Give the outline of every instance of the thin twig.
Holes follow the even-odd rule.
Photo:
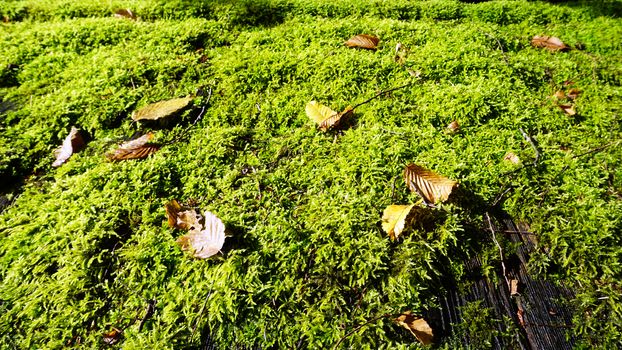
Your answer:
[[[409,82],[409,83],[396,87],[381,91],[373,96],[362,102],[357,104],[353,107],[352,108],[353,110],[361,106],[362,105],[367,103],[380,96],[396,90],[404,88],[409,86],[413,84],[413,82]]]
[[[339,340],[333,347],[333,350],[337,349],[340,344],[347,338],[359,330],[363,327],[371,323],[383,318],[387,318],[395,315],[389,314],[384,314],[379,316],[378,316],[371,319],[363,323],[352,329],[352,330],[342,337]]]
[[[505,51],[500,41],[494,36],[480,29],[480,33],[481,32],[490,38],[496,41],[499,49],[501,52],[504,60],[506,64],[509,64]]]
[[[209,104],[212,94],[212,90],[213,89],[209,88],[206,102],[203,105],[200,112],[193,122],[176,137],[171,141],[163,145],[167,145],[175,143],[183,139],[190,129],[198,123],[203,116],[207,105]]]
[[[212,290],[210,290],[210,291],[205,299],[205,301],[200,311],[192,331],[190,339],[192,341],[194,334],[201,319],[203,314],[204,308],[205,308],[210,296],[211,296],[212,292]]]
[[[525,139],[526,140],[528,141],[534,150],[535,152],[535,158],[533,163],[535,167],[537,164],[540,157],[540,152],[537,146],[532,137],[528,134],[521,128],[519,128],[520,131]]]
[[[146,320],[152,316],[155,310],[155,306],[157,302],[157,300],[156,299],[152,299],[148,304],[145,310],[145,314],[141,320],[140,321],[138,329],[139,333],[141,331],[143,327]]]
[[[496,238],[495,230],[493,227],[491,219],[488,213],[486,211],[485,215],[489,225],[491,233],[492,233],[492,238],[494,242],[497,246],[500,254],[502,270],[502,273],[508,287],[509,288],[511,288],[510,283],[507,277],[506,272],[506,267],[504,261],[504,257],[502,248]]]

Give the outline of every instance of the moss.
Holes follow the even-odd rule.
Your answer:
[[[491,277],[498,259],[496,247],[464,228],[481,225],[480,212],[454,204],[443,205],[438,225],[430,232],[416,230],[394,244],[379,229],[383,207],[416,201],[400,178],[404,165],[413,161],[459,181],[475,202],[488,203],[509,186],[501,206],[519,220],[529,222],[543,249],[530,265],[534,274],[577,286],[575,335],[586,346],[610,348],[622,339],[619,282],[622,173],[620,140],[621,22],[607,10],[619,8],[619,1],[604,4],[495,1],[473,4],[456,1],[334,1],[96,2],[83,0],[69,5],[62,1],[10,1],[0,11],[10,21],[0,27],[0,177],[22,183],[11,189],[12,204],[0,214],[0,344],[9,348],[102,347],[102,334],[113,327],[125,329],[117,348],[196,348],[207,331],[220,346],[330,347],[357,325],[381,314],[432,309],[448,275],[462,282],[463,257],[480,253]],[[146,160],[110,163],[103,156],[116,143],[148,128],[131,122],[130,112],[151,102],[192,94],[200,89],[213,91],[202,118],[184,141],[170,144]],[[163,204],[172,198],[193,202],[221,217],[231,231],[221,258],[203,262],[184,255],[174,241],[180,233],[166,227]],[[340,132],[321,134],[304,114],[305,103],[315,99],[338,110],[364,100],[381,90],[411,82],[408,86],[357,108],[352,127]],[[379,320],[343,340],[344,348],[417,348],[411,336],[389,320]],[[52,153],[73,124],[91,134],[89,146],[58,169],[51,169]],[[565,116],[549,97],[568,79],[583,91],[576,101],[577,116]],[[538,34],[556,35],[572,45],[582,43],[587,49],[555,54],[530,47],[529,39]],[[156,131],[156,142],[167,142],[186,128],[208,99],[201,96],[177,124]],[[372,33],[382,38],[378,51],[360,51],[344,48],[343,41],[356,33]],[[541,156],[537,167],[509,165],[502,157],[511,150],[527,165],[536,155],[518,129],[522,128],[537,140]],[[112,18],[113,9],[130,6],[140,18],[137,22]],[[486,344],[490,335],[465,326],[475,344]],[[410,49],[402,65],[394,61],[394,50],[398,43]],[[156,299],[155,314],[138,327],[148,301]],[[482,329],[500,321],[482,316],[469,321]],[[461,133],[446,135],[444,127],[457,118]]]

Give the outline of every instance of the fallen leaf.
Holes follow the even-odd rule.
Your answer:
[[[68,136],[64,139],[63,144],[54,152],[56,159],[51,166],[57,167],[63,164],[70,158],[72,154],[76,153],[83,149],[85,145],[85,142],[81,134],[79,129],[72,127],[70,132]]]
[[[123,143],[115,150],[107,154],[107,157],[111,160],[116,161],[134,159],[140,159],[145,158],[159,150],[160,146],[148,142],[155,136],[150,132],[134,140]]]
[[[118,329],[113,327],[111,331],[103,333],[103,340],[105,344],[109,345],[113,345],[119,341],[122,335],[122,331]]]
[[[345,45],[351,48],[360,48],[372,50],[376,49],[379,42],[378,38],[372,35],[364,34],[360,34],[354,36],[345,42]]]
[[[516,279],[510,279],[510,294],[511,296],[515,296],[520,295],[519,290],[519,281]]]
[[[552,96],[559,100],[567,98],[566,97],[566,93],[563,91],[560,90],[556,92],[554,92],[556,93]]]
[[[564,43],[558,38],[553,36],[534,36],[532,40],[531,39],[531,44],[535,47],[541,48],[545,48],[551,51],[566,51],[570,50],[570,47]]]
[[[183,229],[190,230],[196,230],[200,231],[203,230],[203,224],[201,223],[202,217],[193,210],[187,210],[185,211],[179,212],[177,216],[176,227]]]
[[[571,88],[566,95],[569,98],[573,100],[574,100],[579,96],[581,92],[580,90],[576,88]]]
[[[400,43],[398,43],[395,48],[395,52],[394,61],[399,64],[404,64],[409,50]]]
[[[396,318],[395,321],[401,326],[405,328],[411,332],[423,345],[427,345],[432,344],[433,340],[433,331],[425,319],[418,317],[414,316],[409,310]]]
[[[136,20],[136,17],[134,13],[129,9],[120,9],[116,10],[113,16],[116,18],[123,18],[127,19]]]
[[[415,71],[409,68],[407,68],[407,70],[409,74],[410,75],[414,77],[419,78],[421,77],[421,71],[417,70],[418,71]]]
[[[453,134],[457,133],[460,131],[460,127],[458,122],[459,121],[455,120],[453,121],[447,125],[446,129],[448,133]]]
[[[404,178],[408,187],[411,191],[416,193],[423,199],[426,204],[433,204],[439,202],[443,202],[447,200],[453,189],[457,184],[457,182],[437,174],[432,171],[411,163],[404,170]]]
[[[570,104],[560,104],[558,105],[567,115],[572,116],[576,115],[576,112],[574,108],[574,105]]]
[[[516,154],[512,152],[508,152],[503,158],[503,160],[508,161],[514,164],[518,164],[520,163],[520,159]]]
[[[208,258],[220,252],[224,243],[225,237],[225,226],[221,220],[209,211],[204,211],[204,226],[199,229],[195,228],[191,229],[189,233],[180,237],[177,241],[185,251],[190,251],[194,257],[203,259]],[[194,218],[201,217],[195,213]]]
[[[318,126],[320,130],[325,131],[336,127],[344,120],[348,118],[353,114],[353,110],[351,106],[346,107],[340,114],[330,108],[326,106],[320,104],[315,101],[311,101],[306,105],[305,110],[307,116],[313,120]]]
[[[174,199],[165,204],[165,208],[167,216],[169,227],[186,229],[187,228],[181,227],[178,223],[179,213],[183,211],[183,209],[177,200]]]
[[[390,237],[393,240],[397,239],[406,227],[408,217],[415,205],[414,204],[410,205],[391,205],[386,208],[383,213],[382,222],[382,228]]]
[[[186,97],[184,98],[176,98],[169,100],[156,102],[148,105],[136,111],[132,115],[133,121],[156,120],[171,116],[181,111],[189,106],[193,99],[192,97]]]

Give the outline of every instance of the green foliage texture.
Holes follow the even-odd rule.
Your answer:
[[[174,1],[5,0],[0,5],[0,95],[0,170],[4,207],[0,217],[0,348],[13,349],[98,348],[104,346],[102,335],[114,327],[123,329],[123,337],[113,348],[136,349],[197,348],[207,332],[222,349],[258,345],[264,348],[329,348],[356,327],[381,314],[434,309],[445,278],[463,279],[463,259],[479,253],[491,272],[499,262],[496,246],[469,227],[484,227],[480,213],[451,203],[440,207],[444,220],[431,232],[415,230],[394,243],[381,231],[380,218],[386,205],[413,203],[417,195],[408,193],[400,172],[412,161],[457,181],[477,199],[490,203],[503,191],[502,207],[517,220],[529,223],[539,239],[539,252],[531,259],[531,273],[569,285],[577,294],[569,303],[576,316],[571,330],[581,347],[611,349],[622,345],[622,98],[622,27],[620,2],[454,1],[308,0]],[[182,141],[171,143],[146,160],[112,163],[103,154],[137,131],[149,129],[130,120],[131,111],[152,102],[193,94],[199,89],[213,93],[195,98],[195,108],[180,116],[178,124],[156,129],[156,141],[167,142],[192,122],[204,105],[202,117]],[[182,252],[175,241],[182,232],[168,228],[163,205],[175,197],[221,216],[230,231],[222,257],[199,261]],[[344,349],[420,348],[412,336],[386,317],[359,328],[340,343]],[[304,113],[306,102],[316,100],[337,110],[364,100],[382,90],[408,83],[412,84],[357,108],[352,127],[340,132],[320,133]],[[53,152],[74,124],[92,136],[87,148],[58,168],[52,168]],[[566,116],[550,96],[567,80],[583,91],[575,101],[577,116]],[[585,49],[554,53],[529,46],[531,37],[549,34]],[[342,42],[359,32],[377,35],[382,40],[377,51],[348,50]],[[474,344],[488,344],[487,313],[473,322],[455,328],[477,338]],[[541,156],[536,166],[530,166],[536,153],[520,132],[521,128],[537,140]],[[135,21],[112,17],[117,8],[131,8],[140,18]],[[149,300],[156,300],[154,314],[139,325]],[[454,135],[445,133],[445,126],[456,119],[462,130]],[[394,60],[396,44],[409,49],[401,63]],[[519,155],[521,165],[502,160],[508,151]]]

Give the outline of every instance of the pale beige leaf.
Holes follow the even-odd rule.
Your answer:
[[[504,160],[514,164],[518,164],[520,163],[520,159],[516,154],[512,152],[507,152],[503,159]]]
[[[434,336],[433,335],[433,331],[425,319],[418,317],[414,316],[409,310],[396,318],[395,321],[400,325],[410,331],[422,344],[427,345],[432,344]]]
[[[116,10],[113,16],[116,18],[123,18],[127,19],[136,20],[136,16],[131,10],[126,8],[127,9],[120,9]]]
[[[344,43],[345,45],[352,48],[360,48],[372,50],[376,49],[379,42],[378,38],[372,35],[364,34],[360,34],[354,36]]]
[[[225,237],[225,227],[222,221],[216,216],[208,211],[204,211],[204,227],[197,229],[193,228],[189,233],[179,238],[178,242],[181,246],[183,250],[190,251],[194,257],[202,259],[208,258],[220,252],[224,243]]]
[[[432,204],[446,201],[454,188],[457,184],[457,182],[437,174],[432,171],[411,163],[404,169],[404,178],[409,189],[413,192],[417,193],[427,204]]]
[[[85,142],[78,128],[72,127],[68,136],[64,140],[62,145],[54,152],[56,159],[51,166],[57,167],[65,163],[73,154],[78,152],[84,148]]]
[[[576,115],[576,111],[573,104],[558,104],[559,108],[563,110],[567,115],[572,116]]]
[[[171,116],[181,111],[190,105],[193,99],[192,97],[186,97],[184,98],[175,98],[170,100],[162,101],[150,104],[136,111],[132,114],[132,118],[134,121],[157,120]]]
[[[182,211],[177,214],[175,226],[182,229],[190,230],[194,230],[201,231],[204,227],[202,223],[201,224],[202,219],[201,215],[194,210],[185,210],[187,211]]]
[[[390,237],[393,240],[397,239],[406,227],[407,222],[407,218],[409,214],[412,210],[415,205],[413,204],[411,205],[391,205],[386,208],[383,213],[382,222],[382,228]]]
[[[545,48],[551,51],[565,51],[570,50],[570,47],[564,43],[559,38],[552,36],[534,36],[531,41],[531,44],[535,47],[541,48]]]

